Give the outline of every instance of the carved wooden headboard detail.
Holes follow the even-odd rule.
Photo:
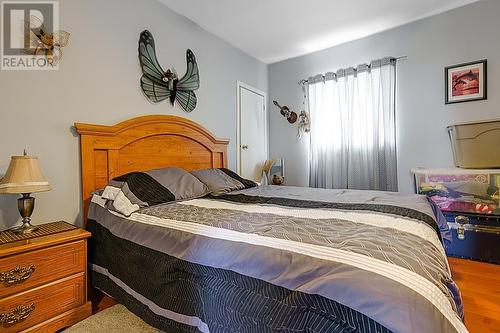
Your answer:
[[[142,171],[165,167],[180,167],[189,171],[197,169],[227,166],[227,150],[228,140],[215,138],[210,132],[198,124],[190,120],[175,116],[154,115],[134,118],[120,123],[113,126],[109,126],[75,123],[75,128],[80,136],[83,213],[85,222],[92,192],[105,186],[110,179],[134,171]]]

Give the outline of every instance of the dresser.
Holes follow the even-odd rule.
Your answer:
[[[71,325],[91,315],[91,304],[88,300],[87,293],[87,239],[91,234],[84,230],[71,227],[71,230],[52,233],[47,235],[4,243],[0,243],[0,331],[5,333],[14,332],[54,332],[60,329]],[[58,222],[62,227],[64,222]]]

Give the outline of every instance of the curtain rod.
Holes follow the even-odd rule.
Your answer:
[[[387,57],[385,58],[390,58],[392,60],[399,61],[397,60],[407,59],[407,58],[406,54],[405,56],[393,57]],[[301,79],[298,83],[299,85],[303,85],[308,83],[309,82],[308,79]],[[320,75],[324,78],[322,79],[325,79],[325,75]],[[370,68],[370,65],[368,65],[368,68]],[[383,57],[382,59],[384,59]]]

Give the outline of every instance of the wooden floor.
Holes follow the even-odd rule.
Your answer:
[[[465,311],[465,323],[471,333],[500,333],[500,265],[489,264],[468,260],[453,258],[449,258],[449,261],[453,276],[454,281],[458,284],[461,292]],[[93,312],[96,313],[117,303],[116,301],[95,290],[92,296]]]
[[[450,267],[452,271],[454,281],[458,284],[461,292],[464,305],[465,315],[465,323],[471,333],[500,333],[500,265],[487,264],[474,261],[454,258],[449,258]]]

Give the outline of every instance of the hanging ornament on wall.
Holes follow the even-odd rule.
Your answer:
[[[307,112],[303,111],[301,111],[299,115],[298,131],[297,135],[298,139],[301,139],[305,133],[309,133],[310,131],[310,122],[309,115]]]
[[[197,102],[197,98],[194,91],[198,89],[200,85],[198,68],[194,54],[189,48],[186,53],[187,66],[187,70],[184,76],[179,79],[174,69],[163,70],[156,57],[154,39],[152,35],[148,30],[144,30],[140,35],[139,44],[139,60],[143,74],[141,78],[141,87],[144,93],[149,100],[156,103],[168,99],[173,106],[175,100],[185,112],[190,112],[195,109]]]
[[[299,117],[298,130],[297,135],[298,139],[302,138],[305,133],[309,133],[310,131],[310,122],[309,113],[305,111],[306,107],[306,99],[307,101],[306,89],[305,85],[302,85],[303,99],[303,110],[300,112]]]
[[[277,106],[280,110],[281,115],[283,115],[288,121],[291,124],[295,123],[297,120],[297,114],[289,109],[287,106],[280,106],[280,104],[275,100],[273,100],[273,104]]]
[[[50,33],[43,24],[41,19],[31,14],[29,21],[24,21],[25,29],[25,38],[24,53],[36,56],[41,54],[44,55],[47,61],[50,65],[55,66],[62,59],[62,48],[68,45],[70,33],[63,30],[57,30]]]

